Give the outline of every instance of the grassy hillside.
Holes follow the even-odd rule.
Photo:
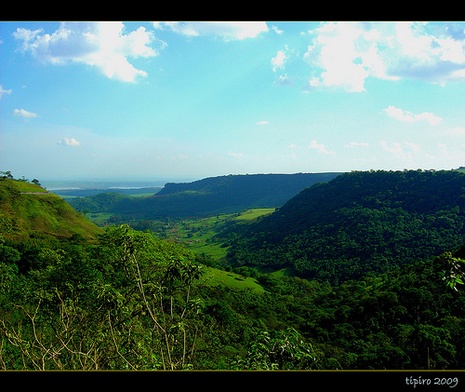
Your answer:
[[[265,292],[264,288],[258,283],[255,278],[243,276],[237,273],[231,272],[209,267],[205,267],[205,274],[202,278],[205,285],[210,286],[223,286],[231,289],[244,290],[249,290],[254,293],[261,294]]]
[[[17,240],[26,239],[33,235],[49,235],[61,238],[69,238],[76,235],[89,239],[95,238],[96,234],[102,232],[100,228],[77,212],[67,203],[63,199],[52,193],[48,192],[40,186],[23,181],[10,179],[0,179],[0,232],[7,238]]]

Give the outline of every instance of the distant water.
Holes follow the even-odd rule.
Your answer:
[[[89,190],[93,189],[110,190],[128,190],[133,189],[156,188],[162,187],[168,182],[175,182],[177,181],[157,180],[151,181],[41,181],[41,185],[48,190],[52,191],[75,190]]]

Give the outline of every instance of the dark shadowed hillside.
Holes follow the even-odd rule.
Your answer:
[[[155,219],[169,217],[199,217],[223,213],[237,212],[251,208],[279,207],[302,190],[320,182],[328,182],[342,173],[297,173],[295,174],[269,174],[231,175],[207,178],[189,183],[167,183],[163,189],[151,197],[142,197],[134,198],[128,197],[110,198],[107,194],[108,202],[106,206],[101,196],[97,195],[86,198],[78,198],[68,201],[77,211],[101,212],[109,212],[123,216],[129,216],[133,219]]]
[[[383,272],[404,264],[438,255],[446,250],[455,248],[462,244],[465,233],[465,174],[458,171],[378,171],[346,173],[326,183],[320,183],[302,191],[276,211],[245,230],[230,249],[229,260],[236,265],[249,265],[278,268],[290,267],[300,276],[335,282],[359,277],[369,272]]]

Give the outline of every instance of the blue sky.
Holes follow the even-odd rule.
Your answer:
[[[319,172],[363,170],[450,169],[465,165],[465,23],[421,22],[265,22],[144,22],[41,22],[0,21],[0,171],[10,170],[15,177],[41,180],[126,179],[195,179],[232,174]]]

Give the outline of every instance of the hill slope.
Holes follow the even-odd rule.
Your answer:
[[[26,239],[34,234],[43,234],[61,238],[67,238],[77,235],[87,239],[93,239],[97,233],[101,233],[101,229],[77,212],[61,198],[54,194],[48,192],[40,186],[22,181],[9,179],[0,179],[0,232],[7,238],[18,240]]]
[[[458,171],[372,171],[346,173],[328,182],[315,185],[302,191],[276,211],[245,230],[231,248],[228,257],[231,263],[279,268],[290,267],[300,275],[336,283],[349,278],[358,278],[367,272],[384,272],[401,265],[438,255],[447,250],[456,248],[462,244],[465,233],[465,174]]]
[[[169,217],[201,217],[223,213],[229,213],[238,212],[252,208],[267,208],[280,206],[305,188],[320,182],[326,182],[336,177],[342,173],[298,173],[294,174],[269,174],[235,175],[212,177],[189,183],[167,183],[163,189],[151,197],[123,197],[119,200],[108,198],[108,206],[102,206],[102,196],[97,204],[98,195],[87,198],[78,198],[67,201],[78,211],[86,210],[90,212],[109,212],[137,219],[155,219]]]

